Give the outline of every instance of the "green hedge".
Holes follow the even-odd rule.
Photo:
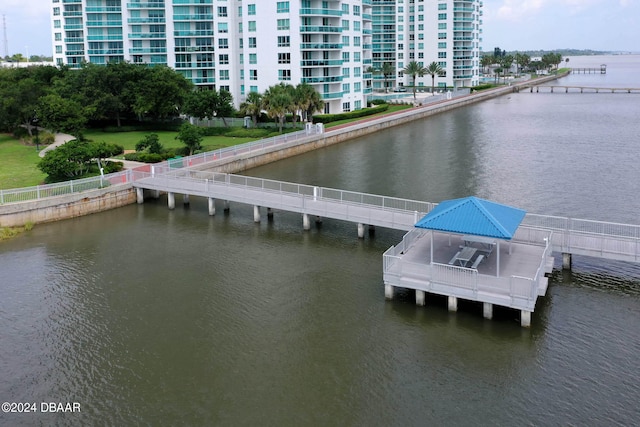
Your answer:
[[[389,108],[389,104],[383,104],[375,107],[367,108],[345,113],[331,114],[317,115],[313,116],[313,123],[330,123],[336,121],[353,119],[367,116],[384,112]]]
[[[141,152],[129,153],[124,156],[125,160],[142,162],[147,163],[157,163],[176,156],[176,150],[169,150],[159,154],[145,152]]]

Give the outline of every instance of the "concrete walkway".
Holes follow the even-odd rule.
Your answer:
[[[43,158],[47,152],[56,148],[76,138],[71,135],[61,133],[55,134],[55,142],[49,145],[44,147],[39,153],[39,157]],[[115,162],[119,162],[123,163],[123,168],[126,169],[135,169],[135,168],[147,165],[147,163],[145,163],[114,158],[109,158],[105,160]]]
[[[56,148],[76,138],[71,135],[61,133],[55,134],[55,139],[54,143],[44,147],[39,153],[39,157],[43,158],[47,152]],[[39,129],[42,130],[44,129]]]

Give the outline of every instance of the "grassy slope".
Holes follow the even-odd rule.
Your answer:
[[[0,189],[16,188],[37,185],[43,182],[46,176],[36,166],[39,160],[39,158],[34,146],[28,146],[23,144],[12,136],[4,134],[0,134]]]

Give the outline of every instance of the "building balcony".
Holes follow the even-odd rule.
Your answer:
[[[82,11],[66,11],[62,13],[63,17],[82,17],[83,15]]]
[[[475,57],[472,56],[464,55],[454,55],[453,58],[455,60],[471,60]]]
[[[189,52],[187,53],[196,52],[214,52],[215,50],[214,46],[198,46],[194,47],[190,46],[176,46],[174,50],[174,52],[178,53],[182,53]]]
[[[120,20],[116,21],[87,21],[86,24],[87,27],[120,27],[122,26],[122,22],[123,21]]]
[[[342,98],[343,96],[343,92],[341,91],[339,92],[331,92],[333,93],[326,92],[321,94],[321,95],[324,100]]]
[[[166,19],[163,17],[156,17],[154,18],[146,17],[144,18],[129,18],[128,17],[127,22],[131,24],[147,24],[152,23],[150,24],[161,23],[165,23]]]
[[[88,6],[84,8],[87,13],[100,13],[117,12],[121,12],[121,7],[119,6]]]
[[[300,16],[333,16],[338,17],[342,16],[342,11],[338,9],[333,9],[311,8],[300,8]]]
[[[472,36],[454,36],[453,39],[455,41],[470,41],[474,39]]]
[[[148,54],[163,53],[167,53],[167,48],[165,47],[147,47],[145,48],[130,48],[129,51],[130,54]]]
[[[196,5],[209,4],[213,4],[213,0],[173,0],[172,3],[174,5]]]
[[[213,36],[214,34],[214,30],[212,29],[210,30],[200,30],[178,31],[174,31],[174,36],[179,37],[187,37],[208,36]]]
[[[179,15],[175,15],[173,16],[173,20],[174,22],[181,21],[210,21],[214,19],[213,14],[181,14]]]
[[[304,77],[301,79],[303,83],[329,83],[340,82],[343,80],[343,76],[339,75],[341,76],[326,76],[308,77]]]
[[[344,46],[340,43],[303,43],[299,45],[301,50],[339,50]]]
[[[131,39],[161,39],[166,38],[166,33],[131,33],[127,36]]]
[[[77,4],[82,2],[82,0],[62,0],[62,3],[65,4]]]
[[[66,30],[81,30],[83,29],[83,25],[81,24],[74,24],[70,25],[65,25],[62,27]]]
[[[87,51],[88,55],[121,55],[125,52],[124,51],[123,49],[90,49]]]
[[[73,50],[71,51],[65,51],[65,56],[84,56],[84,50]]]
[[[472,7],[470,8],[468,7],[454,7],[453,9],[454,13],[457,12],[473,13],[476,10]]]
[[[163,0],[162,2],[144,3],[127,3],[127,9],[164,9],[165,7],[165,3]],[[174,0],[174,4],[176,3]]]
[[[318,67],[337,66],[341,66],[343,65],[343,61],[339,59],[337,60],[329,60],[319,59],[317,60],[304,60],[300,61],[300,65],[303,67]]]
[[[212,84],[216,82],[215,77],[191,77],[190,80],[195,84]]]
[[[87,36],[87,40],[90,41],[123,41],[123,36],[121,35],[89,35],[91,36]]]
[[[324,26],[301,26],[300,28],[300,32],[303,33],[341,33],[342,31],[342,27]]]

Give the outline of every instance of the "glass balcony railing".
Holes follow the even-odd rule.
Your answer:
[[[317,67],[334,66],[342,66],[344,61],[340,60],[325,60],[319,59],[317,60],[304,60],[300,61],[300,65],[303,67],[312,67],[319,66]]]
[[[151,24],[158,23],[164,23],[166,22],[166,18],[162,17],[156,17],[152,18],[150,17],[146,17],[144,18],[129,18],[128,17],[127,22],[131,24],[142,24],[153,23]]]
[[[319,8],[321,9],[307,8],[300,8],[300,16],[316,15],[325,16],[335,16],[337,17],[342,16],[342,11],[337,9],[336,10],[330,9],[325,9]]]
[[[300,28],[300,32],[303,33],[341,33],[342,31],[342,27],[322,26],[301,26]]]
[[[131,33],[127,36],[132,39],[159,39],[166,38],[166,33]]]
[[[114,26],[121,27],[122,25],[122,21],[117,21],[113,20],[115,21],[87,21],[86,24],[87,27],[116,27]]]
[[[342,49],[343,45],[340,43],[303,43],[299,46],[301,50],[317,50],[315,49],[323,50],[327,50]]]
[[[327,76],[307,77],[303,77],[302,80],[303,83],[325,83],[340,82],[343,80],[343,76],[339,75],[341,76]]]

